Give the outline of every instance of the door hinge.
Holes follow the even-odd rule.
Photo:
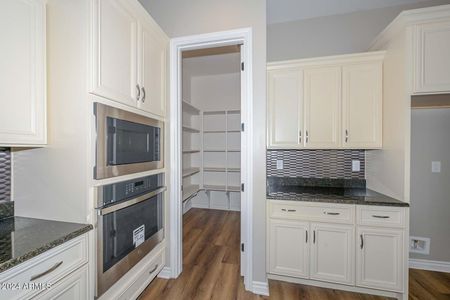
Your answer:
[[[244,123],[241,123],[241,131],[244,132],[245,131],[245,127]]]
[[[181,185],[181,191],[183,191],[183,185]]]
[[[241,71],[244,71],[244,62],[241,62]]]
[[[241,186],[241,191],[244,192],[244,183],[242,183]]]
[[[241,252],[245,252],[245,250],[244,243],[241,243]]]

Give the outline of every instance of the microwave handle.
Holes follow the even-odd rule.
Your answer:
[[[164,186],[153,191],[142,195],[140,196],[121,203],[104,208],[100,208],[99,211],[99,215],[103,215],[122,209],[133,205],[146,200],[163,192],[167,190],[167,187]]]

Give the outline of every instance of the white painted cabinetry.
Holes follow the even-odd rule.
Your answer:
[[[161,116],[165,115],[165,89],[166,75],[165,70],[168,39],[147,13],[143,13],[142,8],[132,1],[124,0],[94,0],[93,17],[93,29],[92,76],[91,93]]]
[[[305,76],[304,84],[305,130],[305,146],[309,148],[338,148],[340,144],[341,101],[341,68],[338,66],[324,66],[322,67],[306,68],[304,72]]]
[[[382,68],[384,52],[367,53],[291,61],[269,63],[268,71],[268,148],[273,149],[289,148],[294,149],[304,148],[313,149],[340,149],[344,148],[371,149],[381,148],[382,144]]]
[[[358,241],[358,252],[356,258],[357,259],[356,282],[358,286],[387,290],[398,291],[403,291],[403,273],[402,266],[404,265],[403,260],[403,230],[394,229],[363,227],[358,227],[357,231]]]
[[[129,4],[125,1],[119,0],[94,0],[93,43],[94,47],[93,60],[93,83],[91,92],[97,95],[130,105],[135,106],[138,100],[137,97],[137,69],[138,65],[137,58],[137,40],[138,20]]]
[[[140,52],[139,59],[140,62],[139,67],[140,67],[139,74],[140,76],[139,81],[141,88],[141,101],[139,101],[139,106],[141,109],[156,115],[165,116],[166,78],[166,49],[167,41],[154,27],[150,19],[140,22],[140,28],[139,32],[140,36],[140,43],[139,48]]]
[[[273,200],[268,200],[267,241],[267,262],[268,278],[326,287],[407,299],[405,287],[407,272],[407,263],[405,249],[405,242],[407,218],[407,208],[402,207],[380,206]]]
[[[312,223],[311,226],[312,235],[310,275],[310,279],[327,281],[345,284],[354,284],[354,225],[342,225],[323,223]]]
[[[303,144],[302,135],[304,119],[303,118],[303,71],[297,68],[291,68],[293,69],[272,70],[268,72],[268,110],[269,114],[268,123],[268,135],[269,145],[281,148],[301,148]]]
[[[343,66],[343,80],[342,91],[343,99],[342,103],[343,121],[342,132],[344,148],[354,148],[358,149],[365,148],[381,148],[382,144],[382,60],[377,60],[372,62],[365,62],[348,65]]]
[[[3,287],[9,284],[14,284],[20,288],[4,289],[0,290],[0,299],[47,299],[70,300],[80,300],[89,299],[88,262],[88,236],[85,234],[45,252],[6,271],[0,273],[0,283]],[[37,288],[25,288],[33,286]]]
[[[414,26],[414,44],[413,48],[414,58],[414,88],[413,92],[419,94],[442,93],[450,93],[450,57],[449,53],[450,45],[450,16],[443,20],[418,24]]]
[[[276,274],[299,277],[304,278],[308,278],[309,274],[309,246],[308,242],[309,222],[303,222],[283,220],[274,220],[269,224],[270,235],[273,239],[270,243],[269,270]]]
[[[0,30],[1,44],[0,67],[0,146],[16,146],[43,145],[47,143],[46,106],[46,7],[44,0],[2,0],[0,4]]]

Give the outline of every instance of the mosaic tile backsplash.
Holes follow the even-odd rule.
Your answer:
[[[0,202],[3,201],[10,201],[11,189],[11,158],[10,149],[0,148]]]
[[[267,150],[266,163],[267,161],[267,176],[288,177],[321,178],[344,179],[365,179],[365,150]],[[360,172],[352,172],[352,160],[360,160]],[[283,160],[283,170],[277,170],[277,160]]]

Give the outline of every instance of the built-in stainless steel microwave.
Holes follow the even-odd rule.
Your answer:
[[[94,103],[94,112],[96,119],[96,129],[97,133],[96,150],[96,160],[94,170],[94,179],[101,179],[152,170],[159,169],[164,167],[164,144],[163,140],[164,134],[164,122],[116,108],[99,103]]]

